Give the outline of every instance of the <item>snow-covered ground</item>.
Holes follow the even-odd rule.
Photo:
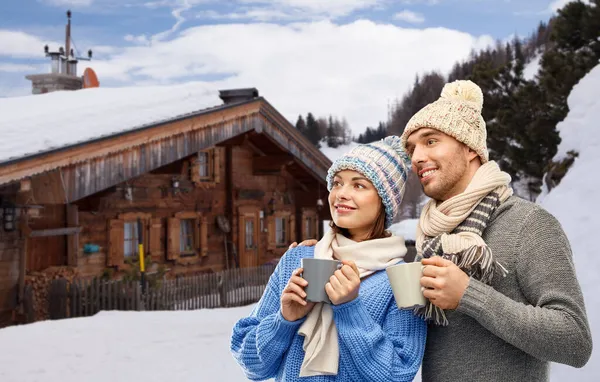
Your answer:
[[[92,317],[40,322],[24,326],[9,327],[0,330],[0,382],[130,382],[137,381],[152,382],[245,381],[246,379],[229,352],[229,337],[234,323],[241,317],[250,313],[252,306],[240,308],[168,312],[101,312]]]

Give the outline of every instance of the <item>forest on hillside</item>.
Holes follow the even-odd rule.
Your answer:
[[[346,121],[331,117],[316,117],[309,113],[306,118],[300,116],[296,124],[297,128],[317,146],[326,144],[330,147],[337,147],[352,140],[363,144],[377,140],[391,134],[401,135],[409,119],[420,109],[438,98],[445,83],[460,79],[472,80],[480,86],[484,94],[484,105],[483,114],[487,127],[490,158],[498,162],[502,169],[511,174],[517,194],[534,201],[544,185],[550,189],[558,184],[579,153],[570,152],[568,157],[557,163],[552,162],[561,139],[555,126],[568,115],[567,98],[575,84],[600,61],[600,0],[591,0],[587,2],[577,1],[568,3],[547,22],[541,22],[531,35],[525,38],[518,37],[506,43],[499,41],[492,47],[471,53],[470,57],[463,62],[457,62],[448,74],[433,72],[416,76],[413,85],[390,108],[387,122],[381,121],[376,128],[369,127],[359,136],[352,137]],[[417,179],[411,179],[411,188],[416,188],[405,197],[405,204],[412,205],[407,215],[416,216],[421,196]],[[525,68],[531,62],[539,62],[539,68],[535,75],[526,75]]]

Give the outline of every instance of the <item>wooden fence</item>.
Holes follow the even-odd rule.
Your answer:
[[[270,276],[274,269],[274,265],[265,265],[260,267],[250,268],[232,269],[214,273],[160,280],[147,286],[144,294],[138,281],[121,281],[94,279],[68,281],[64,279],[52,280],[48,297],[50,319],[55,319],[90,316],[102,310],[134,310],[138,311],[177,310],[189,310],[209,308],[241,306],[256,302],[260,299]]]

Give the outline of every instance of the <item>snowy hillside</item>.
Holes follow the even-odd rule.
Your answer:
[[[336,148],[332,148],[327,146],[325,142],[322,142],[320,151],[326,156],[333,162],[344,154],[352,149],[359,144],[355,142],[351,142],[347,145],[343,145]]]
[[[538,202],[560,221],[571,243],[576,268],[583,291],[593,336],[595,349],[587,366],[579,370],[560,365],[553,365],[552,381],[598,381],[600,377],[600,351],[596,350],[600,344],[600,287],[599,281],[600,263],[596,240],[600,226],[600,208],[597,198],[600,181],[595,175],[600,167],[600,65],[598,65],[574,87],[568,99],[568,103],[570,111],[566,119],[557,126],[562,140],[554,160],[561,160],[570,149],[579,152],[579,156],[557,187],[539,198]]]

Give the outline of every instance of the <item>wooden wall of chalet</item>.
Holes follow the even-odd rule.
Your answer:
[[[17,293],[17,285],[19,274],[19,265],[21,241],[18,231],[10,232],[5,232],[0,228],[0,327],[8,325],[12,319],[12,310],[15,306]]]
[[[125,224],[140,219],[143,225],[143,240],[146,256],[151,258],[155,269],[158,264],[167,264],[169,269],[181,273],[223,268],[223,264],[220,256],[213,256],[215,251],[222,250],[223,244],[220,234],[215,231],[214,216],[224,213],[225,186],[221,179],[223,168],[222,147],[209,151],[214,164],[212,181],[194,183],[191,176],[196,158],[192,157],[141,176],[112,188],[107,192],[93,195],[77,203],[79,207],[79,224],[83,229],[79,236],[79,246],[77,266],[81,276],[98,276],[108,267],[119,269],[127,269],[124,244]],[[181,218],[194,220],[194,239],[198,247],[188,254],[180,255],[177,248]],[[99,251],[94,253],[85,253],[84,248],[86,244],[99,246]],[[131,191],[131,201],[126,196],[129,187]],[[174,181],[179,183],[174,188]]]
[[[98,276],[108,267],[127,269],[123,261],[123,236],[124,222],[142,219],[144,227],[144,242],[147,255],[151,256],[155,268],[164,263],[173,274],[217,271],[226,267],[223,235],[216,223],[216,217],[227,213],[226,161],[227,149],[223,147],[213,147],[207,151],[212,162],[213,178],[202,181],[191,178],[197,174],[196,155],[119,185],[106,192],[89,197],[77,203],[79,207],[78,222],[83,229],[79,236],[79,247],[76,265],[81,276]],[[235,245],[240,266],[257,266],[282,255],[292,241],[315,234],[317,225],[316,211],[297,205],[290,174],[270,175],[254,175],[253,170],[253,150],[243,145],[231,147],[232,218],[230,224],[232,233],[230,237]],[[176,241],[180,230],[178,219],[195,219],[198,247],[193,255],[186,256],[179,255]],[[286,236],[284,242],[276,243],[276,218],[286,218]],[[85,244],[99,245],[99,251],[91,254],[83,253]],[[312,218],[309,232],[304,232],[306,218]],[[132,191],[132,200],[128,201],[125,196],[128,185]],[[255,235],[251,238],[246,237],[249,228],[254,228]],[[269,202],[272,198],[274,213],[269,214]],[[229,246],[230,265],[235,265]],[[178,189],[173,188],[173,179],[179,182]],[[317,201],[313,198],[307,203],[313,207]]]

